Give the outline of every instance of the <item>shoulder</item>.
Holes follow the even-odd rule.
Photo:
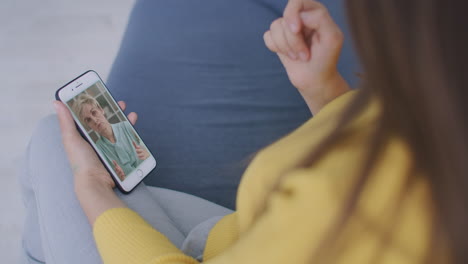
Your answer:
[[[342,257],[349,260],[356,258],[363,260],[371,260],[374,253],[372,249],[386,239],[391,242],[381,251],[387,260],[393,259],[395,263],[412,263],[423,259],[430,242],[431,226],[431,203],[429,186],[421,175],[412,175],[412,158],[406,145],[396,138],[384,149],[361,192],[355,208],[339,236],[339,241],[347,241],[345,253]],[[347,154],[348,161],[338,157],[338,152],[329,157],[312,167],[292,170],[284,174],[276,191],[267,200],[269,210],[278,210],[289,214],[292,219],[308,218],[315,236],[326,236],[327,232],[319,231],[335,227],[329,223],[335,223],[345,209],[351,193],[355,191],[355,187],[359,179],[361,170],[356,168],[353,163],[358,161]],[[413,177],[414,181],[410,188],[406,189],[409,177]],[[352,153],[349,149],[344,152]]]
[[[337,117],[354,95],[349,94],[324,108],[320,113],[298,129],[260,152],[246,171],[239,190],[238,199],[239,223],[241,231],[246,230],[253,224],[256,212],[263,201],[267,201],[269,211],[277,209],[279,214],[288,214],[290,219],[307,219],[314,236],[320,236],[324,234],[321,230],[332,227],[328,224],[336,221],[359,180],[367,155],[367,146],[379,115],[378,105],[372,104],[351,123],[349,136],[342,138],[327,151],[320,160],[309,167],[295,169],[298,163],[306,157],[335,129]],[[429,189],[426,182],[416,175],[411,175],[413,164],[412,153],[407,144],[398,138],[390,138],[377,158],[369,177],[360,194],[356,209],[359,215],[353,215],[351,223],[343,234],[346,240],[361,242],[349,245],[349,252],[358,252],[358,256],[371,256],[373,251],[361,251],[375,246],[378,241],[385,238],[386,229],[395,228],[391,233],[392,246],[388,250],[394,257],[405,251],[405,260],[418,258],[422,256],[429,240],[430,226],[430,198]],[[418,180],[407,193],[400,205],[402,192],[410,176]],[[270,189],[277,183],[276,192],[270,196],[266,190]],[[396,221],[395,214],[398,218],[398,225],[391,226]],[[393,211],[399,206],[403,209],[398,212]]]
[[[270,189],[277,180],[281,176],[295,167],[302,160],[308,155],[311,150],[316,149],[327,136],[335,129],[339,116],[350,102],[355,98],[357,91],[351,91],[339,97],[325,106],[319,113],[294,131],[260,151],[255,157],[245,172],[238,193],[238,209],[247,212],[247,215],[251,215],[259,205],[259,202],[267,195],[266,191]],[[330,160],[332,171],[326,173],[335,173],[337,168],[343,169],[349,166],[355,166],[355,163],[348,163],[349,159],[349,152],[343,152],[337,151],[337,155],[326,155]],[[352,157],[356,157],[356,150],[361,150],[362,147],[355,148],[349,146],[340,146],[349,150]],[[243,218],[246,222],[240,225],[247,226],[250,221]],[[327,171],[325,168],[320,171]]]

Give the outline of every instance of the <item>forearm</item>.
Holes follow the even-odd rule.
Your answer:
[[[77,196],[81,206],[87,217],[90,224],[93,226],[96,220],[101,214],[110,209],[115,208],[125,208],[127,207],[119,198],[112,189],[106,186],[99,184],[88,183],[86,184],[77,184],[75,187],[75,192]]]
[[[345,93],[351,90],[351,89],[347,83],[342,77],[339,73],[336,78],[334,78],[325,84],[318,84],[325,86],[321,89],[319,89],[321,93],[310,95],[305,91],[301,91],[299,88],[299,91],[309,108],[313,115],[317,114],[325,105],[332,101],[336,98]],[[314,88],[310,90],[315,90]]]

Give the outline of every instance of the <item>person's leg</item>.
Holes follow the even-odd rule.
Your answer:
[[[21,183],[24,203],[27,210],[23,239],[24,252],[27,256],[30,263],[101,263],[100,258],[95,246],[91,228],[74,194],[72,174],[61,142],[60,132],[56,116],[50,116],[41,121],[34,133],[28,148],[19,177]],[[149,191],[146,186],[141,184],[130,195],[124,195],[117,191],[118,194],[128,206],[137,212],[154,227],[163,233],[177,246],[181,247],[185,237],[179,230],[157,201],[154,194]],[[202,208],[192,207],[187,208],[187,216],[205,213]]]
[[[165,210],[169,217],[173,219],[174,223],[183,234],[185,238],[181,248],[185,253],[201,261],[203,254],[207,238],[212,227],[224,216],[234,212],[231,210],[203,199],[189,194],[167,189],[148,186],[148,190],[155,196],[155,198]]]
[[[26,209],[26,218],[22,242],[24,252],[27,256],[30,263],[33,259],[39,263],[77,263],[83,261],[89,263],[101,263],[100,258],[95,248],[90,227],[85,216],[81,210],[74,194],[72,177],[65,154],[60,143],[60,135],[55,117],[51,116],[40,122],[34,133],[22,162],[22,167],[18,175],[20,181],[23,199]]]
[[[185,237],[199,224],[216,216],[223,216],[232,213],[233,211],[224,207],[198,197],[188,194],[180,192],[162,188],[147,186],[148,189],[159,203],[165,211]],[[198,212],[203,212],[202,214]]]

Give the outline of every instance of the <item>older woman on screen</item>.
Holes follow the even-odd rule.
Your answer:
[[[133,131],[131,125],[125,121],[114,124],[111,124],[106,117],[103,109],[97,100],[88,94],[80,94],[73,105],[73,111],[78,117],[82,123],[90,128],[98,134],[99,138],[96,142],[97,147],[101,150],[108,162],[114,166],[114,170],[121,180],[124,180],[126,176],[141,164],[145,159],[149,157],[149,153],[146,148],[138,144],[140,141]]]

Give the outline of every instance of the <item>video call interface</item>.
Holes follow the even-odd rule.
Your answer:
[[[93,142],[95,147],[99,150],[103,157],[112,168],[115,173],[121,181],[125,180],[127,176],[137,169],[140,164],[150,156],[149,151],[138,136],[131,125],[105,88],[102,82],[98,81],[82,92],[67,102],[68,105],[76,117],[85,129],[89,137]]]

